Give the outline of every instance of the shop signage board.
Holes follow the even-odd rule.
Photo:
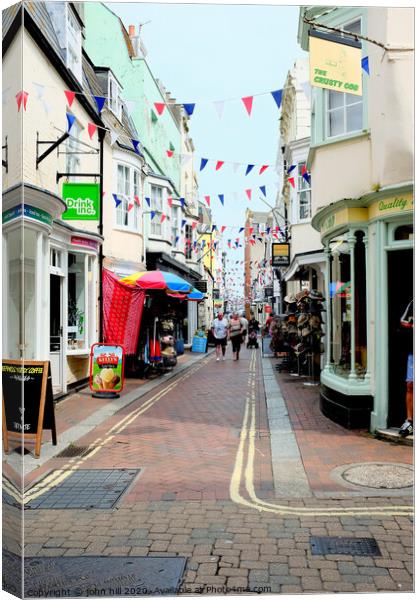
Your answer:
[[[26,218],[34,220],[51,226],[53,219],[51,215],[45,211],[36,207],[34,207],[28,204],[20,204],[7,210],[2,213],[2,221],[4,225],[9,222],[22,217],[22,215]]]
[[[272,267],[281,267],[290,265],[290,243],[280,243],[274,242],[276,243],[272,243]]]
[[[99,243],[94,240],[89,239],[78,236],[71,236],[71,244],[80,246],[94,250],[97,250]]]
[[[123,389],[124,381],[124,348],[119,345],[112,345],[96,343],[92,345],[90,355],[90,389],[96,394],[100,395],[104,394],[110,397],[118,397],[118,393]]]
[[[67,207],[66,211],[62,213],[61,218],[64,220],[99,220],[100,200],[100,188],[99,184],[91,183],[63,183],[62,196]]]
[[[328,34],[311,29],[309,33],[310,75],[310,82],[312,86],[328,89],[338,92],[349,93],[360,96],[362,95],[361,43],[355,40],[337,35]]]
[[[40,453],[43,429],[49,429],[52,433],[52,445],[57,445],[50,361],[33,361],[11,360],[5,359],[2,363],[3,407],[3,443],[5,452],[9,452],[9,438],[17,439],[23,444],[27,441],[35,441],[35,457],[39,458]]]

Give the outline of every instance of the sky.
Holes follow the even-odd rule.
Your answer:
[[[297,58],[307,56],[297,44],[298,15],[300,9],[296,6],[191,4],[127,3],[106,3],[112,11],[120,16],[125,25],[150,22],[142,26],[142,38],[148,53],[147,60],[154,75],[159,78],[177,101],[183,103],[197,103],[190,121],[190,133],[196,149],[196,164],[198,172],[200,157],[242,164],[235,173],[232,164],[224,164],[217,172],[211,159],[199,176],[199,197],[210,195],[213,220],[219,227],[227,225],[223,240],[238,238],[238,228],[244,224],[246,207],[256,210],[270,210],[259,199],[259,186],[266,185],[268,204],[274,206],[279,180],[274,168],[278,145],[280,112],[270,92],[283,88],[287,73]],[[263,94],[254,98],[251,116],[248,116],[241,98],[255,94]],[[246,164],[274,165],[259,176],[257,166],[245,177]],[[223,117],[219,118],[212,102],[233,99],[225,103]],[[243,250],[228,252],[230,260],[243,260]],[[225,194],[224,208],[218,198],[218,194]],[[252,189],[251,201],[246,197],[245,189]]]

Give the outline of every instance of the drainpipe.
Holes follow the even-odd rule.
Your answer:
[[[99,257],[99,332],[99,341],[103,343],[103,266],[103,244],[100,242]],[[104,174],[103,165],[104,162],[103,157],[103,145],[105,134],[104,130],[98,128],[100,148],[100,196],[99,200],[100,206],[100,215],[98,229],[100,235],[103,236],[103,172]]]

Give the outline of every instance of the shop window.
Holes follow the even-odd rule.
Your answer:
[[[306,167],[306,162],[299,162],[298,165],[297,188],[298,219],[298,221],[305,221],[311,218],[311,193],[310,184],[302,175],[302,170],[305,165]]]
[[[410,240],[414,239],[414,234],[413,225],[403,225],[396,228],[394,234],[394,240],[397,241],[401,241]]]
[[[151,222],[151,234],[161,236],[162,234],[162,225],[160,221],[161,220],[163,201],[163,188],[159,186],[151,185],[151,208],[156,214],[154,218]]]
[[[139,172],[135,169],[126,165],[117,164],[117,193],[118,199],[122,201],[116,208],[116,225],[134,231],[138,231],[139,227],[140,212],[137,204],[134,199],[134,196],[139,196],[140,186],[139,184],[140,180]]]
[[[85,266],[85,254],[69,253],[68,256],[68,349],[73,350],[87,348],[88,342],[86,335],[86,289]]]

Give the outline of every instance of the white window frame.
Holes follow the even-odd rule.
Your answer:
[[[154,184],[150,184],[151,210],[156,213],[154,218],[151,222],[150,229],[151,235],[158,236],[162,237],[163,233],[161,218],[163,213],[164,187]],[[159,192],[156,195],[155,192]],[[161,200],[158,203],[157,200]]]
[[[111,111],[121,122],[122,114],[122,102],[121,97],[122,89],[113,75],[109,71],[108,82],[108,106]]]
[[[70,6],[67,5],[66,36],[66,65],[73,73],[80,82],[82,81],[82,33],[80,25]]]
[[[140,174],[139,170],[119,160],[116,164],[116,194],[121,203],[115,207],[115,213],[114,228],[120,229],[137,233],[140,233],[140,211],[138,206],[134,199],[135,194],[140,197]],[[135,173],[137,174],[138,180],[137,185],[134,184]],[[124,176],[122,181],[119,174],[123,170]],[[129,204],[133,204],[133,207],[129,212],[128,207]],[[121,186],[121,180],[124,185]]]
[[[172,206],[171,213],[171,242],[174,248],[176,247],[176,238],[179,234],[179,206]]]
[[[324,90],[324,103],[325,125],[325,130],[324,134],[326,140],[331,140],[363,131],[363,96],[358,96],[341,92],[335,92],[337,94],[342,98],[342,104],[338,107],[330,108],[330,92],[334,92],[333,90]],[[348,119],[347,115],[348,107],[360,105],[361,109],[361,125],[360,129],[348,130]],[[329,116],[332,112],[343,111],[343,131],[334,135],[330,134]],[[359,31],[354,33],[362,33],[362,17],[360,16],[346,23],[341,26],[341,29],[347,31],[355,24],[360,23],[360,27]],[[348,104],[348,100],[353,96],[355,100]]]
[[[296,223],[305,223],[311,221],[312,211],[312,202],[311,185],[303,177],[301,173],[301,169],[306,164],[306,160],[300,160],[297,164],[298,173],[297,174],[296,202]],[[309,208],[309,213],[307,217],[301,217],[301,198],[302,192],[309,193],[309,200],[308,204]]]
[[[84,273],[84,344],[83,348],[69,348],[69,338],[70,328],[68,322],[68,305],[69,301],[68,282],[68,269],[66,273],[67,277],[66,285],[64,289],[67,290],[65,302],[66,306],[63,318],[63,330],[65,337],[63,332],[63,344],[65,349],[65,354],[70,355],[87,354],[96,337],[96,305],[95,301],[96,295],[97,278],[96,274],[97,266],[97,258],[95,255],[78,251],[71,246],[62,256],[67,264],[69,254],[74,254],[79,257],[83,257]],[[92,281],[89,283],[89,260],[91,264]],[[89,296],[93,294],[92,298]]]

